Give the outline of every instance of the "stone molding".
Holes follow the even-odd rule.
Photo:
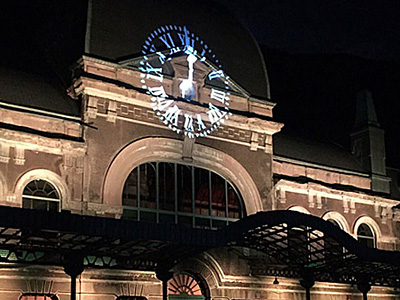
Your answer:
[[[132,143],[123,148],[113,160],[110,165],[105,176],[102,193],[102,203],[112,206],[121,206],[123,187],[127,177],[136,166],[149,161],[160,160],[172,162],[186,163],[183,159],[183,141],[165,138],[145,138]],[[238,189],[243,199],[246,209],[248,215],[264,210],[263,207],[260,194],[253,180],[243,166],[232,157],[221,151],[197,144],[193,144],[192,165],[212,170],[233,183]]]

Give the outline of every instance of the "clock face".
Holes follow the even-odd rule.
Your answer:
[[[191,138],[208,135],[218,128],[231,114],[229,108],[230,93],[228,82],[228,77],[224,72],[220,63],[206,43],[185,27],[173,25],[167,25],[154,30],[146,39],[142,49],[143,57],[140,62],[141,80],[142,86],[151,97],[153,110],[162,122],[179,134],[183,134]],[[179,95],[170,95],[166,90],[165,80],[173,70],[171,62],[179,57],[184,66],[184,70],[179,79]],[[203,107],[195,113],[191,112],[184,108],[185,101]],[[200,64],[204,65],[206,70],[205,77],[199,81],[196,67]],[[202,94],[200,102],[199,84],[206,85],[206,95]]]

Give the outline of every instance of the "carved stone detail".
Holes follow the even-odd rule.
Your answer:
[[[117,106],[116,101],[111,101],[111,99],[108,103],[107,112],[107,121],[114,123],[115,123],[117,116],[117,112],[116,110]]]
[[[251,133],[250,150],[253,151],[257,151],[257,150],[259,143],[259,134],[256,132],[251,132]]]
[[[308,203],[310,208],[314,208],[315,206],[316,199],[316,195],[309,193],[308,196]]]
[[[281,204],[285,204],[286,202],[286,190],[282,189],[278,189],[277,192],[277,197],[279,200]]]
[[[267,134],[266,136],[265,134],[265,153],[272,153],[273,151],[272,139],[272,135]]]
[[[10,146],[7,144],[4,143],[0,144],[0,162],[4,163],[8,163],[10,159]]]
[[[357,213],[356,212],[355,201],[352,199],[350,199],[350,212],[353,214]]]
[[[97,107],[97,102],[98,102],[97,98],[92,97],[88,97],[87,113],[89,118],[93,118],[93,119],[97,117],[98,108]]]
[[[382,224],[386,224],[387,223],[388,215],[388,208],[385,204],[383,207],[382,205],[381,216],[382,220]]]
[[[349,213],[350,209],[349,208],[349,200],[348,198],[344,198],[343,201],[343,207],[344,213]]]
[[[14,159],[14,163],[17,165],[24,165],[25,163],[25,148],[15,147]]]
[[[316,208],[318,209],[322,209],[323,203],[322,204],[322,199],[321,195],[316,195]]]

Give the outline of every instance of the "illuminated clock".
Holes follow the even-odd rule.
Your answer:
[[[206,43],[185,27],[173,25],[167,25],[154,30],[145,40],[142,51],[143,56],[140,62],[141,80],[142,87],[151,97],[153,110],[162,122],[179,134],[183,134],[191,138],[208,135],[218,128],[230,114],[229,110],[230,92],[228,81],[228,77],[223,70],[219,61]],[[172,95],[167,92],[166,80],[173,71],[172,61],[178,58],[185,66],[185,74],[179,78],[178,93]],[[207,86],[203,89],[201,103],[199,97],[202,86],[198,86],[199,80],[194,79],[197,71],[195,64],[204,66],[206,71],[201,83]],[[203,108],[194,113],[188,110],[185,102],[195,104]]]

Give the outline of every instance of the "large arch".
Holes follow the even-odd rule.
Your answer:
[[[3,200],[5,200],[6,195],[7,191],[7,182],[2,172],[0,172],[0,201]]]
[[[183,141],[165,138],[152,137],[139,140],[128,145],[119,152],[111,163],[106,173],[103,185],[102,199],[104,204],[115,206],[121,206],[123,189],[125,181],[130,173],[136,166],[149,161],[162,161],[184,163],[188,163],[183,160]],[[203,145],[193,144],[192,160],[189,164],[207,169],[212,170],[233,183],[239,191],[243,199],[247,214],[253,214],[263,209],[260,194],[254,182],[251,177],[242,165],[232,157],[221,151]]]
[[[49,170],[43,169],[34,169],[23,174],[18,180],[15,185],[14,189],[14,193],[16,197],[17,202],[22,206],[22,194],[24,189],[27,184],[33,180],[46,180],[53,184],[59,193],[61,197],[61,208],[65,208],[69,200],[70,194],[68,191],[68,187],[62,177],[55,173]]]

